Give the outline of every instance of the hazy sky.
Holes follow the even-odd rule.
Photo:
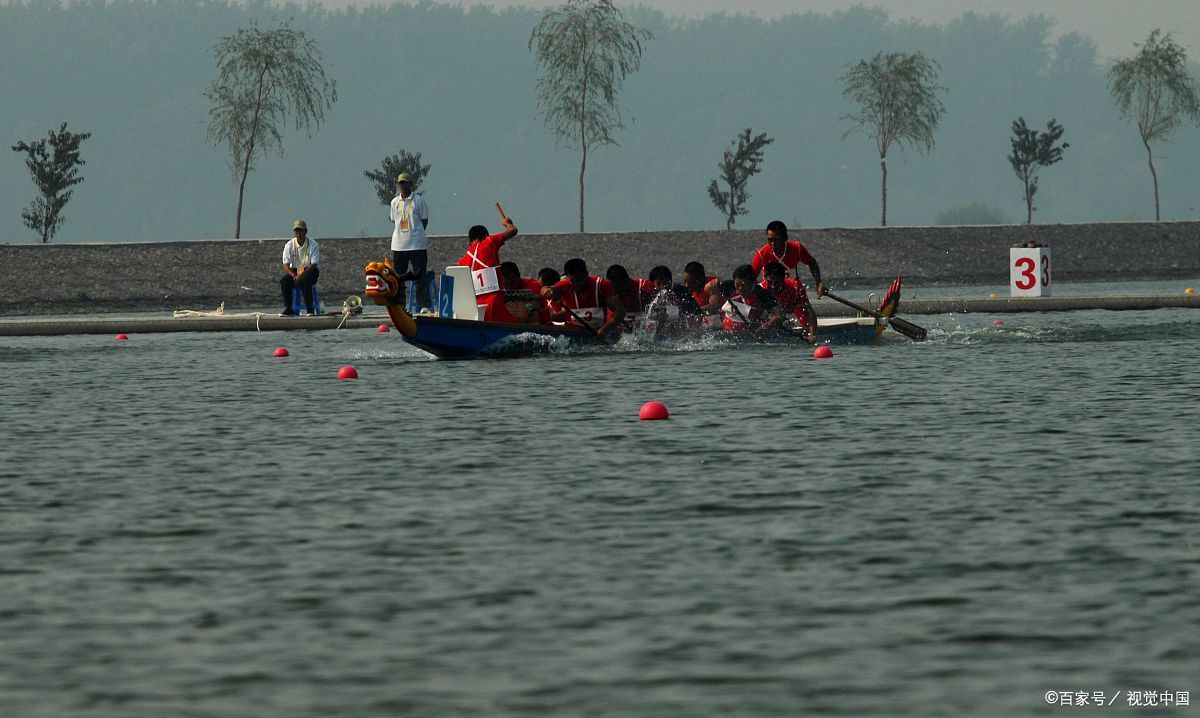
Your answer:
[[[943,23],[968,11],[986,14],[1000,13],[1016,18],[1039,13],[1055,19],[1057,32],[1078,32],[1095,40],[1103,60],[1133,54],[1133,43],[1143,41],[1154,28],[1161,28],[1172,33],[1176,40],[1185,47],[1191,60],[1200,60],[1200,0],[831,0],[647,0],[617,1],[618,6],[644,5],[674,16],[695,16],[718,12],[754,14],[766,18],[792,13],[816,12],[827,13],[860,5],[883,7],[893,19],[911,18],[930,23]],[[541,0],[434,0],[446,4],[469,6],[475,5],[543,7],[560,3]],[[321,0],[326,6],[389,4],[388,0]]]

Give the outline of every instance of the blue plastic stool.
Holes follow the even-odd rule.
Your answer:
[[[292,297],[292,309],[298,315],[303,313],[306,309],[304,303],[302,291],[299,286],[294,286]],[[316,284],[312,289],[314,312],[318,315],[322,313],[322,309]]]
[[[431,306],[428,308],[432,311],[436,311],[439,306],[439,284],[436,280],[437,276],[435,272],[430,271],[426,273],[426,280]],[[408,287],[408,294],[406,304],[406,311],[411,315],[415,316],[421,308],[417,299],[417,284],[414,280]]]

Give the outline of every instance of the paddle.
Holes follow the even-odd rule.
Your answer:
[[[569,307],[564,304],[559,305],[579,324],[588,330],[592,337],[599,341],[605,341],[604,337],[601,337],[596,329],[591,326],[590,323],[586,322],[576,313]],[[499,205],[497,202],[497,207],[499,210]],[[504,213],[501,211],[502,217]]]
[[[600,335],[597,330],[584,320],[570,308],[564,305],[559,305],[578,323],[588,330],[592,337],[598,341],[605,342],[605,338]]]
[[[892,316],[886,318],[888,325],[900,333],[915,341],[922,341],[926,339],[927,333],[926,329],[898,317]],[[860,305],[842,298],[826,290],[825,295],[838,302],[857,310],[862,313],[878,318],[883,318],[879,312],[870,310]]]
[[[736,302],[734,302],[731,295],[726,297],[726,301],[738,316],[742,323],[746,324],[749,328],[751,324],[747,317],[741,311]],[[755,340],[761,343],[763,339],[761,335],[758,331],[754,331]]]

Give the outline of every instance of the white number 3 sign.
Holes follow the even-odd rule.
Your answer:
[[[1015,297],[1039,297],[1051,295],[1051,259],[1049,247],[1015,247],[1010,249],[1010,294]]]

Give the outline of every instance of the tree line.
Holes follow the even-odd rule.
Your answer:
[[[283,155],[282,127],[289,123],[310,135],[324,123],[324,112],[337,101],[336,81],[326,77],[320,49],[306,34],[283,23],[266,31],[253,23],[213,45],[218,76],[203,93],[210,104],[207,140],[225,147],[237,189],[234,235],[239,237],[246,183],[257,162],[272,153]],[[578,191],[580,233],[585,227],[585,180],[590,151],[616,144],[616,132],[624,128],[618,96],[625,78],[639,70],[643,52],[654,39],[650,31],[632,25],[609,0],[568,0],[563,6],[547,9],[529,34],[528,50],[536,59],[538,112],[561,146],[579,152]],[[941,98],[948,89],[939,84],[940,65],[923,53],[878,53],[871,58],[847,63],[840,78],[844,98],[856,108],[842,118],[851,125],[844,136],[864,134],[874,142],[880,162],[880,224],[887,225],[888,152],[895,147],[931,152],[944,108]],[[1156,29],[1135,56],[1114,62],[1108,73],[1109,88],[1122,118],[1134,121],[1145,149],[1154,187],[1156,221],[1160,216],[1153,144],[1166,141],[1186,121],[1200,122],[1200,106],[1184,49]],[[12,149],[24,154],[39,195],[22,214],[23,222],[47,243],[63,223],[62,210],[79,182],[80,144],[90,133],[68,133],[65,123],[44,140],[17,143]],[[708,184],[708,195],[729,228],[747,211],[749,180],[761,170],[771,137],[747,127],[723,154],[718,177]],[[1022,117],[1012,123],[1010,164],[1022,184],[1027,222],[1032,222],[1039,170],[1063,160],[1063,127],[1051,118],[1044,133],[1028,127]],[[385,205],[394,193],[394,177],[402,171],[414,175],[414,189],[432,168],[417,153],[402,149],[382,161],[379,169],[364,172]]]

